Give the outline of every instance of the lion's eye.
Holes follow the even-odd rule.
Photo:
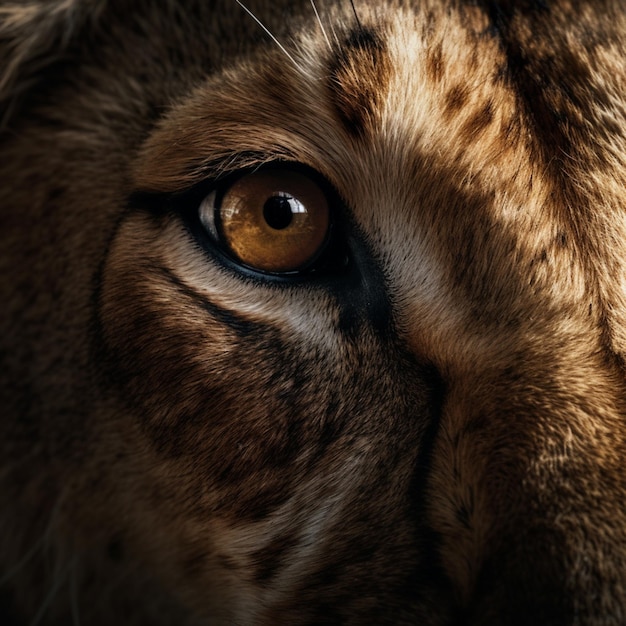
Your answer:
[[[199,216],[202,224],[236,261],[252,269],[270,273],[283,273],[296,272],[307,268],[317,259],[327,243],[330,226],[329,204],[326,195],[319,185],[306,175],[290,170],[276,168],[261,170],[243,175],[225,188],[219,188],[204,199],[199,208]]]

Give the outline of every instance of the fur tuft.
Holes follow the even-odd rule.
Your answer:
[[[44,78],[44,71],[52,65],[62,60],[75,35],[86,23],[95,21],[106,4],[106,0],[44,0],[37,2],[9,2],[0,4],[0,128],[4,127],[21,98]]]

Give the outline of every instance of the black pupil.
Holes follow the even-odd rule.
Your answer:
[[[277,195],[269,198],[265,203],[263,209],[263,213],[265,220],[270,227],[277,230],[281,230],[286,228],[291,224],[293,217],[292,203],[294,203],[293,197],[282,195]]]

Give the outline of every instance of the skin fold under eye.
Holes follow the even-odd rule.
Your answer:
[[[203,226],[234,260],[250,268],[267,273],[284,273],[297,272],[310,267],[323,250],[328,239],[330,224],[330,209],[326,194],[314,180],[304,174],[286,169],[275,168],[255,171],[244,175],[228,186],[211,192],[202,202],[199,208],[199,217]]]

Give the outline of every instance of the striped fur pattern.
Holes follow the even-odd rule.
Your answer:
[[[616,626],[626,621],[626,5],[620,0],[359,0],[352,2],[321,0],[179,0],[1,0],[0,5],[0,176],[3,192],[0,233],[0,624],[16,626],[155,626],[364,624]],[[337,260],[318,273],[271,276],[233,261],[199,226],[197,205],[218,180],[269,167],[301,167],[329,188]]]

